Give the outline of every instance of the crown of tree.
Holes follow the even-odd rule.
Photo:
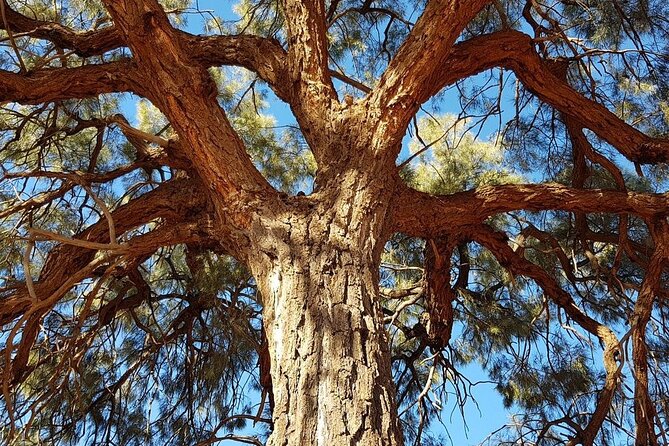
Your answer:
[[[669,284],[669,198],[666,175],[669,158],[669,4],[663,0],[524,0],[242,0],[208,9],[190,0],[0,0],[0,121],[2,177],[0,185],[0,442],[7,444],[147,445],[267,444],[271,446],[443,444],[460,422],[439,428],[457,410],[467,421],[478,384],[465,371],[478,367],[494,385],[509,414],[508,422],[490,433],[485,444],[669,446]]]

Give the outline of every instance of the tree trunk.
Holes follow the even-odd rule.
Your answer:
[[[386,209],[377,203],[389,202],[368,191],[360,192],[361,177],[347,187],[344,180],[343,190],[334,200],[324,200],[315,195],[299,198],[291,211],[274,213],[271,218],[260,223],[256,236],[259,254],[249,262],[263,297],[265,326],[269,345],[274,406],[273,414],[274,430],[269,441],[269,446],[286,445],[367,445],[390,446],[402,444],[390,366],[390,354],[379,303],[378,284],[378,262],[383,243],[382,233]]]

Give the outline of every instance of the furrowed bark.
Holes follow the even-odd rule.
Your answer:
[[[134,56],[138,69],[145,80],[147,97],[162,111],[172,124],[183,146],[189,149],[185,154],[204,183],[208,185],[220,222],[239,230],[239,245],[244,247],[247,243],[243,231],[248,229],[252,214],[268,200],[276,199],[278,195],[253,165],[240,138],[233,129],[217,101],[217,88],[206,69],[196,62],[183,35],[173,28],[161,6],[155,0],[143,2],[138,0],[108,1],[105,4],[117,26],[122,32]]]
[[[329,59],[326,35],[325,8],[323,0],[315,0],[308,2],[297,0],[282,0],[281,5],[286,21],[289,44],[288,49],[288,64],[291,78],[300,84],[298,88],[303,90],[302,95],[313,96],[312,99],[334,99],[335,93],[331,83],[328,66]]]
[[[434,0],[428,2],[421,16],[409,35],[396,54],[368,99],[371,113],[379,123],[376,129],[377,137],[394,143],[401,139],[410,120],[418,110],[419,106],[429,98],[425,86],[434,84],[437,77],[449,60],[454,43],[465,27],[490,0],[459,1],[455,0]],[[389,147],[397,148],[392,143]]]
[[[264,316],[268,328],[273,396],[273,432],[268,445],[347,445],[354,444],[377,445],[401,445],[401,440],[390,371],[390,357],[378,303],[377,274],[371,262],[359,260],[355,254],[319,244],[318,251],[292,249],[293,259],[277,258],[275,266],[265,273],[257,272],[264,298]]]
[[[304,197],[296,202],[291,212],[271,221],[260,221],[254,238],[259,254],[249,260],[263,297],[264,323],[269,346],[274,406],[273,419],[274,429],[268,445],[402,445],[390,368],[390,354],[379,305],[378,266],[383,237],[388,189],[380,187],[365,187],[367,179],[352,171],[343,176],[344,185],[339,195]]]
[[[0,29],[9,29],[15,33],[24,33],[34,38],[48,40],[60,48],[73,50],[77,55],[84,57],[102,54],[106,52],[123,46],[123,41],[117,29],[110,27],[97,30],[78,32],[57,23],[30,18],[12,9],[6,0],[2,0],[8,26],[0,19]]]
[[[525,184],[515,185],[485,186],[471,190],[448,195],[436,196],[405,187],[399,191],[400,198],[395,201],[394,219],[396,231],[420,237],[429,238],[452,232],[458,232],[460,228],[481,223],[487,218],[496,214],[521,210],[533,211],[552,210],[561,210],[575,212],[590,212],[623,213],[633,214],[646,218],[668,214],[669,194],[657,194],[625,192],[610,190],[590,190],[576,189],[556,184]]]
[[[72,99],[94,97],[105,93],[142,92],[135,64],[130,60],[121,60],[105,64],[89,65],[73,68],[53,68],[36,70],[26,74],[21,74],[0,70],[0,103],[15,102],[25,104],[37,104]]]

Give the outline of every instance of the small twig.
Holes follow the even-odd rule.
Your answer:
[[[84,189],[91,197],[100,208],[108,223],[109,228],[110,242],[113,245],[118,245],[116,237],[115,225],[113,219],[111,212],[103,200],[98,197],[92,190],[88,185],[83,184],[81,185]]]
[[[370,93],[372,90],[371,88],[361,82],[351,78],[348,76],[335,70],[330,69],[329,72],[330,76],[356,88],[366,94]]]
[[[399,264],[395,264],[386,262],[382,262],[384,263],[381,263],[381,267],[395,271],[417,271],[422,272],[423,268],[419,267],[407,266]]]
[[[169,140],[161,137],[130,126],[126,119],[121,114],[117,114],[107,119],[107,122],[111,124],[116,124],[120,129],[124,135],[137,138],[157,145],[166,149],[169,145]],[[159,133],[163,132],[165,129],[164,127]]]
[[[28,231],[31,236],[36,240],[50,240],[57,241],[64,244],[81,247],[88,249],[107,251],[124,251],[128,249],[128,246],[125,242],[120,244],[115,242],[107,244],[87,241],[68,237],[46,230],[34,228],[30,228]]]
[[[26,282],[26,286],[29,294],[33,302],[37,302],[38,299],[36,294],[32,277],[31,272],[30,263],[30,259],[34,246],[34,240],[31,236],[28,240],[26,249],[23,256],[23,264],[24,274]]]
[[[502,26],[505,29],[511,29],[511,24],[510,26],[509,18],[500,0],[494,0],[493,4],[499,15]]]

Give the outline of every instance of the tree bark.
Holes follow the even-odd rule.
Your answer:
[[[316,194],[295,199],[290,211],[259,221],[254,241],[259,251],[249,262],[263,297],[265,326],[269,345],[274,406],[273,415],[274,430],[268,442],[269,446],[286,445],[401,445],[402,441],[390,368],[390,354],[380,309],[377,266],[384,239],[383,234],[388,200],[379,196],[393,189],[362,187],[365,183],[359,174],[342,175],[343,188],[336,197],[320,197]]]

